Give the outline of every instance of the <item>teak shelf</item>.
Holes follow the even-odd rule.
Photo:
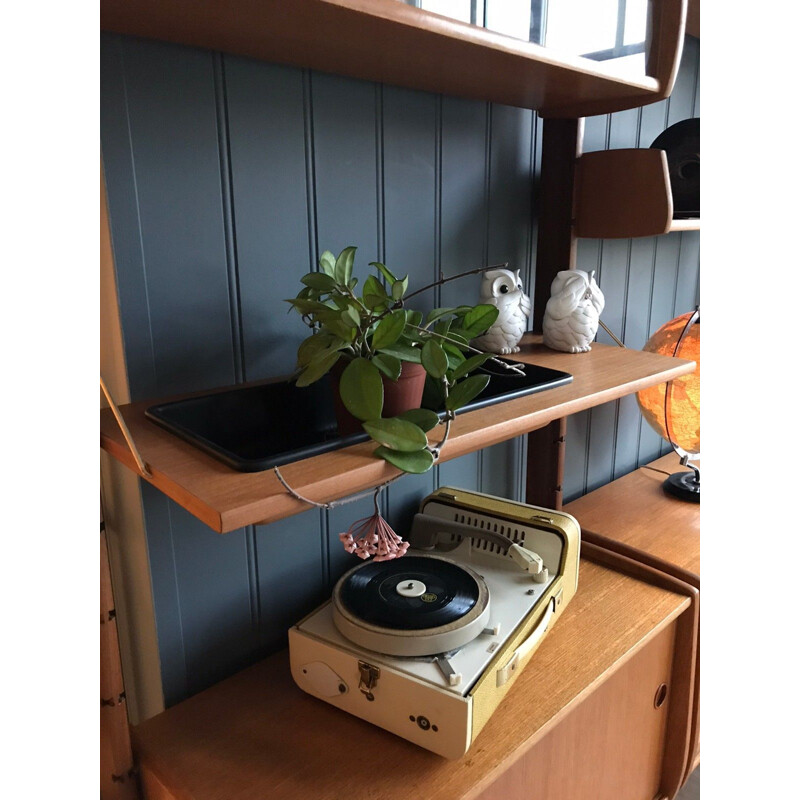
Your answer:
[[[672,497],[664,491],[662,485],[667,473],[686,471],[675,453],[671,453],[569,503],[564,510],[580,519],[582,527],[582,540],[616,552],[678,579],[700,590],[700,505]],[[689,759],[685,775],[686,779],[700,762],[699,721],[699,661],[698,657]]]
[[[694,362],[595,343],[589,353],[574,355],[547,350],[538,335],[526,334],[517,360],[572,373],[575,379],[570,384],[460,415],[454,422],[440,461],[446,461],[531,431],[566,416],[693,371]],[[156,400],[126,405],[120,409],[140,453],[152,473],[148,481],[216,531],[223,534],[247,525],[268,523],[306,510],[309,506],[289,495],[271,470],[255,473],[239,473],[152,423],[143,414]],[[367,442],[281,466],[281,474],[298,493],[318,502],[331,501],[380,484],[397,473],[397,469],[372,456],[375,444]],[[101,410],[101,447],[132,470],[137,466],[110,409]]]
[[[622,78],[601,62],[566,54],[390,0],[293,0],[286,2],[258,0],[101,0],[101,30],[151,38],[422,90],[485,100],[535,109],[544,117],[578,117],[636,107],[664,99],[672,89],[681,52],[686,13],[686,0],[653,0],[648,31],[646,75],[636,78]]]
[[[591,238],[627,238],[659,235],[679,231],[700,230],[700,219],[674,219],[671,183],[665,151],[651,148],[628,148],[585,153],[577,159],[575,179],[575,236]]]
[[[686,756],[686,706],[691,702],[694,660],[693,637],[697,622],[694,590],[589,544],[580,565],[580,590],[466,755],[450,762],[302,692],[292,682],[284,650],[146,721],[133,730],[134,747],[147,800],[246,800],[268,797],[272,800],[328,800],[380,798],[384,800],[454,800],[529,797],[532,785],[541,800],[596,796],[600,786],[603,796],[646,797],[672,796],[681,782]],[[654,696],[662,683],[668,686],[666,705],[654,708]],[[624,759],[609,758],[606,750],[625,747]],[[574,769],[578,757],[584,767]]]

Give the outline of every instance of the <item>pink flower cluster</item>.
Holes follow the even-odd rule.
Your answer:
[[[347,532],[338,535],[348,553],[354,553],[362,559],[366,559],[372,556],[376,562],[402,557],[406,552],[410,544],[398,536],[380,514],[377,513],[369,517],[358,520],[351,525]]]

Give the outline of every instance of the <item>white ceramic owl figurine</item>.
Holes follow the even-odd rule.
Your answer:
[[[567,270],[558,272],[551,285],[551,296],[546,305],[543,323],[543,341],[546,346],[555,350],[571,353],[587,352],[591,350],[591,344],[596,334],[599,323],[599,319],[605,303],[603,294],[594,279],[595,270],[589,274],[580,270]]]
[[[526,329],[531,309],[530,298],[524,293],[520,277],[520,271],[501,268],[484,272],[480,292],[480,303],[495,305],[500,311],[494,324],[483,334],[471,343],[484,351],[503,355],[520,351],[518,344]]]

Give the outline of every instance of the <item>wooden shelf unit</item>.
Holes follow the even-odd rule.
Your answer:
[[[582,155],[577,159],[575,182],[575,235],[579,237],[613,239],[652,236],[681,231],[700,230],[700,219],[674,219],[671,183],[665,151],[651,148],[632,148],[590,152]]]
[[[288,2],[257,0],[101,0],[101,30],[157,39],[427,91],[479,99],[539,110],[543,117],[579,117],[636,107],[661,100],[671,92],[682,48],[687,0],[652,0],[645,73],[641,78],[622,78],[602,63],[556,51],[390,0],[292,0]]]
[[[568,504],[564,510],[581,520],[583,540],[624,555],[683,581],[700,591],[700,506],[668,495],[661,485],[668,474],[690,470],[680,465],[680,458],[675,453],[671,453],[587,494]],[[690,743],[690,755],[684,781],[700,763],[699,720],[699,661],[698,657]],[[697,648],[699,654],[699,628]]]
[[[541,337],[527,334],[518,360],[572,373],[573,383],[457,416],[440,460],[446,461],[542,427],[552,421],[693,371],[694,362],[596,343],[590,353],[571,355],[548,350],[541,342]],[[308,505],[289,495],[271,470],[255,473],[239,473],[148,420],[143,414],[156,400],[121,406],[122,413],[140,453],[153,475],[147,480],[217,532],[226,533],[246,525],[272,522],[308,509]],[[380,484],[397,473],[396,469],[371,454],[376,444],[368,442],[281,466],[281,473],[296,492],[318,502],[331,501]],[[135,461],[109,408],[101,412],[101,447],[135,471]]]
[[[685,705],[691,700],[694,661],[693,636],[697,622],[693,589],[587,544],[581,563],[579,592],[466,755],[450,762],[302,692],[292,682],[285,650],[140,724],[133,732],[134,747],[147,800],[271,799],[362,800],[401,800],[423,796],[428,800],[512,800],[529,796],[533,785],[539,800],[600,796],[672,797],[681,781],[686,759]],[[654,698],[661,683],[668,685],[668,703],[655,709]]]

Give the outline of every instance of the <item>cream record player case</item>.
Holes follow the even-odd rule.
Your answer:
[[[417,556],[453,562],[488,586],[488,601],[473,608],[460,630],[471,629],[466,644],[446,628],[417,632],[434,636],[434,644],[422,645],[406,632],[385,632],[351,618],[338,599],[339,589],[356,567],[340,579],[331,599],[288,631],[292,677],[301,690],[448,758],[458,758],[467,751],[575,593],[578,581],[580,527],[570,514],[444,486],[423,500],[408,537],[412,547],[404,558]],[[428,654],[420,655],[415,646]]]

